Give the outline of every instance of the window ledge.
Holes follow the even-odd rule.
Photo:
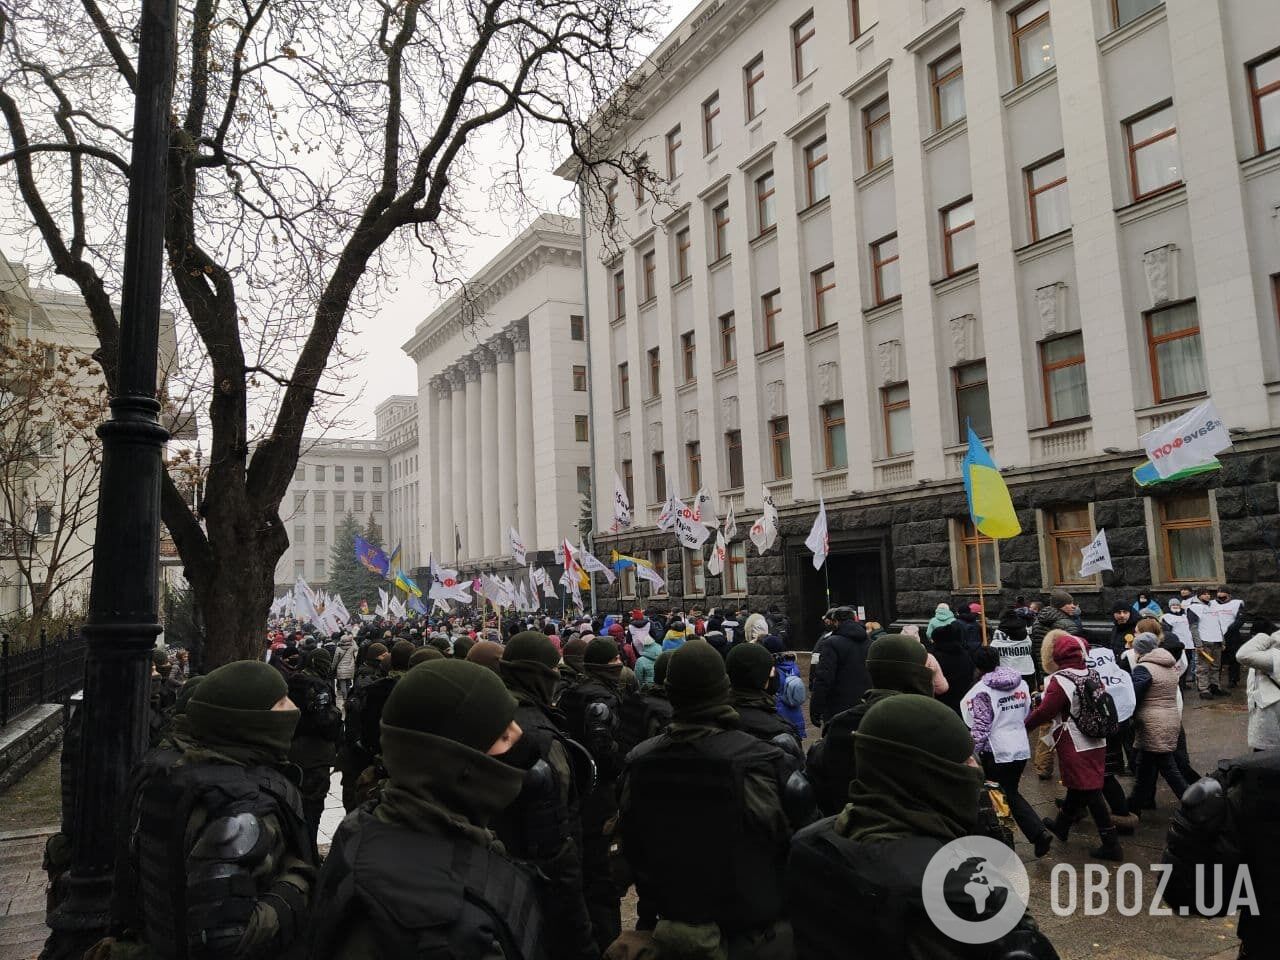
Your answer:
[[[661,400],[661,394],[659,393],[646,398],[642,402],[642,406],[647,409],[659,405]]]
[[[812,110],[789,128],[782,135],[788,139],[794,139],[807,131],[812,126],[824,117],[828,111],[830,106],[829,102],[825,102]],[[812,83],[810,83],[802,89],[796,89],[797,98],[811,91]]]
[[[615,408],[613,412],[615,417],[619,417],[630,414],[631,407],[629,405],[624,407]]]
[[[861,176],[855,179],[854,184],[857,189],[863,190],[891,176],[893,172],[893,158],[890,157],[865,173]]]
[[[812,90],[814,76],[817,71],[817,67],[814,70],[793,82],[793,92],[797,97],[802,96]]]
[[[727,253],[708,264],[708,270],[713,271],[725,266],[731,259],[731,253]]]
[[[1008,108],[1034,95],[1044,89],[1056,84],[1056,62],[1054,65],[1034,77],[1021,83],[1002,95],[1001,99],[1004,106]]]
[[[689,380],[679,385],[676,390],[677,394],[682,396],[696,391],[697,383],[697,378]]]
[[[738,169],[744,172],[771,158],[772,153],[776,146],[776,139],[766,144],[757,150],[744,160],[738,164]]]
[[[749,241],[749,246],[753,249],[757,249],[766,245],[770,241],[776,239],[777,234],[776,225],[763,232],[758,234]]]
[[[957,273],[931,282],[931,286],[935,294],[941,296],[972,284],[978,282],[978,265],[974,264]]]
[[[1158,193],[1115,210],[1119,223],[1123,225],[1135,223],[1185,204],[1187,199],[1186,182],[1165,189]]]
[[[1166,7],[1162,4],[1098,39],[1098,45],[1101,52],[1107,53],[1131,39],[1143,33],[1166,20]]]
[[[885,77],[892,62],[892,58],[886,58],[853,83],[840,92],[840,96],[847,100],[851,100],[859,96],[875,83]],[[864,31],[864,37],[868,31]]]
[[[1072,227],[1063,230],[1013,250],[1015,257],[1020,264],[1025,264],[1049,255],[1060,250],[1070,247],[1073,243],[1073,236]]]
[[[625,313],[624,315],[612,318],[609,322],[610,327],[614,328],[622,326],[625,323],[626,317]]]
[[[1028,436],[1032,438],[1038,438],[1076,431],[1091,424],[1091,416],[1085,416],[1055,423],[1051,425],[1031,428],[1028,429]]]
[[[724,379],[737,372],[737,363],[735,362],[728,365],[724,366],[713,372],[713,379],[720,380]]]
[[[755,355],[758,360],[762,360],[770,358],[775,354],[782,354],[785,343],[779,343],[758,352]]]
[[[717,146],[703,155],[704,161],[709,165],[718,161],[720,150],[723,144],[718,144]]]
[[[1245,179],[1252,179],[1275,171],[1280,169],[1280,146],[1241,162],[1242,173]]]
[[[936,149],[967,132],[967,116],[954,122],[926,138],[921,144],[924,151],[929,152]]]
[[[864,308],[863,313],[864,321],[872,322],[902,311],[901,295],[890,300],[870,307]]]
[[[763,124],[763,116],[768,107],[761,109],[756,115],[747,121],[747,128],[749,132],[755,132],[762,128]]]
[[[839,320],[829,322],[820,328],[816,328],[806,332],[804,335],[806,340],[813,344],[821,343],[837,335],[839,328]]]
[[[963,16],[965,11],[963,6],[958,8],[937,22],[928,26],[903,46],[906,51],[914,54],[940,37],[958,23]]]
[[[656,294],[637,304],[640,311],[646,311],[656,306],[657,300],[657,296]]]
[[[692,274],[676,281],[671,287],[672,292],[676,292],[686,288],[692,285]]]
[[[830,194],[817,201],[797,213],[798,220],[805,221],[815,217],[822,212],[828,210],[830,206]]]

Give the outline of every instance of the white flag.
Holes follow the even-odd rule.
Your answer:
[[[703,487],[698,490],[694,497],[692,505],[695,520],[709,527],[714,526],[718,523],[711,495]]]
[[[737,531],[736,515],[732,505],[728,512],[722,528],[726,542],[731,542],[736,535]]]
[[[1080,574],[1083,577],[1092,575],[1102,571],[1112,571],[1113,567],[1104,527],[1089,545],[1082,549],[1082,563]]]
[[[815,519],[812,529],[805,542],[806,547],[813,553],[813,565],[816,570],[821,568],[829,552],[828,548],[829,544],[827,516],[825,510],[825,504],[820,495],[820,509]]]
[[[613,532],[617,532],[632,525],[632,514],[630,505],[622,479],[615,470],[614,513]]]
[[[296,618],[302,621],[309,621],[316,624],[320,616],[315,606],[315,595],[303,579],[299,578],[296,582],[293,597],[293,606]]]
[[[1162,477],[1168,477],[1184,469],[1214,462],[1216,454],[1233,446],[1228,429],[1210,399],[1174,420],[1142,436],[1141,441],[1157,473]]]
[[[762,554],[770,549],[778,536],[779,527],[777,510],[770,491],[766,486],[762,486],[762,514],[753,524],[749,532],[749,536],[753,544],[757,547],[758,553]]]
[[[723,531],[718,531],[715,544],[706,565],[707,571],[714,576],[718,576],[723,572],[727,549],[725,538]]]
[[[656,594],[661,593],[665,588],[665,579],[651,566],[639,563],[634,565],[635,572],[638,577],[645,580],[651,584],[651,593]]]
[[[481,576],[481,594],[496,606],[510,606],[510,600],[504,583],[495,576],[486,574]]]
[[[375,610],[375,615],[381,618],[387,618],[389,610],[388,604],[389,597],[386,591],[378,587],[378,592],[380,601]]]
[[[549,600],[555,601],[559,599],[556,581],[550,574],[546,568],[543,568],[538,571],[540,575],[540,583],[544,597]]]
[[[440,567],[432,555],[429,559],[429,565],[431,584],[428,590],[428,597],[434,600],[454,600],[464,603],[470,603],[472,599],[468,591],[469,583],[459,581],[457,571]]]
[[[515,527],[509,528],[509,543],[513,558],[520,565],[526,565],[526,548]]]
[[[392,597],[388,605],[388,609],[392,616],[397,619],[404,619],[407,615],[407,611],[401,600],[397,597]]]
[[[668,495],[656,523],[657,528],[664,531],[669,529],[674,525],[677,512],[685,507],[674,492]]]
[[[680,502],[680,509],[673,514],[673,524],[677,538],[683,548],[692,549],[700,549],[710,535],[710,529],[696,518],[694,510]]]
[[[609,584],[613,584],[616,579],[616,575],[612,569],[586,550],[585,546],[580,546],[578,552],[578,562],[583,570],[589,573],[595,572],[603,574]]]

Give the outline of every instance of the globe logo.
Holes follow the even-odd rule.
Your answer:
[[[941,848],[930,860],[922,880],[922,896],[927,915],[941,933],[953,940],[970,945],[989,944],[1007,935],[1022,919],[1029,897],[1029,882],[1024,865],[1009,847],[991,838],[973,836],[958,839]]]

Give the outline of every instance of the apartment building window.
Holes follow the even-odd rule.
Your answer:
[[[1033,0],[1010,14],[1012,43],[1016,82],[1020,84],[1050,69],[1055,63],[1049,0]]]
[[[589,432],[588,417],[585,415],[575,415],[574,420],[574,434],[576,442],[588,442],[589,438]]]
[[[816,26],[813,11],[811,10],[792,26],[792,35],[794,74],[795,81],[799,82],[813,73],[816,69]]]
[[[623,483],[623,487],[629,504],[634,504],[633,473],[633,464],[631,459],[625,459],[621,461],[621,478]]]
[[[1124,124],[1128,150],[1132,198],[1137,201],[1174,187],[1182,182],[1179,150],[1174,109],[1172,103],[1166,103]]]
[[[861,21],[860,0],[850,0],[849,4],[850,14],[850,20],[851,38],[855,40],[862,35]]]
[[[649,380],[649,393],[650,397],[656,397],[660,396],[660,375],[661,365],[659,347],[654,347],[647,351]]]
[[[589,466],[578,466],[576,469],[576,488],[579,495],[585,497],[591,497],[591,474]]]
[[[931,64],[929,69],[930,73],[932,103],[935,129],[940,130],[964,118],[965,112],[963,69],[960,47],[957,47]]]
[[[705,584],[704,561],[701,549],[684,549],[683,582],[685,596],[703,596],[705,592]]]
[[[721,146],[722,140],[720,122],[720,100],[718,91],[702,104],[704,147],[704,153],[709,153]]]
[[[691,247],[690,230],[686,227],[676,232],[676,265],[677,283],[690,278],[690,269],[689,252]]]
[[[345,467],[342,465],[334,465],[334,482],[341,483],[345,482]]]
[[[383,497],[379,494],[374,494],[371,498],[371,512],[376,513],[381,513],[383,509]]]
[[[1159,403],[1197,395],[1205,391],[1201,340],[1195,301],[1188,301],[1148,312],[1144,316],[1155,403]]]
[[[987,588],[999,589],[997,544],[977,530],[970,519],[954,521],[957,536],[958,574],[958,587],[965,590]]]
[[[304,578],[306,574],[305,565],[305,560],[301,559],[296,559],[294,562],[293,569],[295,580]]]
[[[647,154],[641,154],[637,161],[635,175],[633,181],[633,186],[635,203],[637,207],[642,206],[645,200],[645,180],[648,174],[648,158]]]
[[[976,264],[976,234],[974,228],[974,209],[971,197],[964,199],[941,211],[944,242],[944,255],[946,275],[952,276],[969,268]]]
[[[1164,0],[1111,0],[1114,23],[1116,28],[1123,26],[1145,13],[1164,4]]]
[[[646,303],[656,298],[656,253],[653,249],[643,253],[642,259],[643,291],[643,298]]]
[[[764,57],[761,53],[744,67],[745,106],[748,121],[753,119],[763,112],[764,106],[762,95],[759,85],[764,77]]]
[[[700,443],[695,441],[685,444],[688,489],[692,495],[702,488],[701,458]]]
[[[729,595],[745,595],[747,591],[746,564],[746,541],[738,540],[728,544],[724,572],[724,579],[723,592]]]
[[[666,134],[666,146],[668,170],[668,180],[673,181],[683,173],[682,145],[682,138],[681,127],[678,125]]]
[[[570,323],[570,332],[571,340],[579,342],[585,341],[585,323],[584,316],[580,315],[571,315],[569,319]]]
[[[323,513],[327,512],[327,494],[323,492],[315,492],[313,495],[313,511],[319,513]]]
[[[958,423],[958,438],[962,443],[967,439],[966,422],[980,438],[991,438],[992,431],[986,364],[983,360],[953,367],[953,377]]]
[[[374,466],[372,469],[372,483],[381,483],[383,478],[383,469],[379,466]]]
[[[1259,153],[1280,147],[1280,53],[1273,53],[1266,58],[1252,64],[1249,68],[1251,98],[1257,147]]]
[[[611,223],[616,217],[618,189],[618,181],[616,177],[606,182],[604,192],[606,220]]]
[[[891,125],[889,103],[889,98],[887,94],[863,110],[863,125],[866,167],[870,171],[892,158]]]
[[[335,513],[345,513],[346,509],[345,493],[335,492],[334,497],[334,507]]]
[[[736,364],[736,325],[734,312],[730,312],[718,318],[721,355],[721,368],[727,368]]]
[[[353,494],[353,511],[357,513],[362,513],[364,509],[364,494]]]
[[[763,234],[775,228],[776,221],[775,181],[774,172],[771,170],[756,179],[755,185],[758,234]]]
[[[812,272],[811,277],[814,302],[815,329],[822,329],[835,319],[830,314],[828,302],[830,298],[831,291],[835,289],[835,273],[833,264],[829,264]]]
[[[1050,426],[1088,417],[1089,413],[1085,359],[1081,333],[1073,333],[1041,343],[1042,379],[1047,421]]]
[[[305,512],[306,492],[295,492],[294,497],[294,512]]]
[[[667,553],[666,549],[649,550],[649,560],[654,570],[662,580],[664,586],[660,587],[650,582],[649,589],[652,596],[664,596],[668,593],[666,589],[667,567]]]
[[[1061,154],[1026,169],[1025,175],[1030,217],[1031,239],[1035,241],[1062,232],[1071,226],[1065,157]]]
[[[775,479],[781,480],[790,478],[792,469],[788,417],[783,416],[769,420],[769,431],[773,470]]]
[[[35,532],[37,536],[48,536],[52,535],[53,529],[53,508],[51,505],[43,504],[36,507],[35,526]]]
[[[1086,504],[1056,506],[1044,510],[1042,514],[1050,563],[1050,571],[1053,584],[1064,586],[1095,583],[1094,575],[1080,577],[1081,552],[1093,539],[1089,510]]]
[[[825,468],[829,470],[843,469],[847,467],[846,427],[843,401],[837,401],[820,406],[823,436]]]
[[[315,578],[319,581],[325,580],[327,568],[325,558],[316,558],[313,562],[314,574]]]
[[[626,307],[625,282],[624,271],[620,269],[613,272],[613,285],[614,319],[619,320],[625,317]]]
[[[54,427],[50,424],[43,424],[39,427],[38,434],[38,451],[41,456],[52,456],[54,452]]]
[[[693,330],[682,334],[680,338],[681,346],[683,382],[690,383],[696,379],[695,356],[695,335]]]
[[[355,466],[353,469],[353,478],[355,483],[364,483],[364,470],[362,466]]]
[[[314,479],[319,482],[325,481],[326,477],[326,467],[323,465],[317,465],[314,469]]]
[[[713,251],[717,261],[728,255],[729,251],[728,243],[729,209],[727,201],[713,207]]]
[[[900,298],[901,294],[899,266],[899,250],[897,234],[895,233],[871,244],[871,254],[875,304],[880,305]]]
[[[305,525],[295,525],[293,528],[293,532],[292,543],[298,545],[305,543]]]
[[[822,136],[805,147],[804,154],[806,169],[807,204],[811,206],[829,197],[827,137]]]
[[[305,480],[305,465],[301,464],[298,464],[295,470],[294,476],[295,480]]]
[[[882,388],[881,393],[882,413],[886,447],[886,456],[893,457],[910,453],[914,450],[911,427],[909,386],[906,382]]]
[[[767,351],[780,346],[782,342],[778,337],[778,318],[781,312],[780,290],[775,290],[763,295],[761,299],[763,325],[763,349]]]
[[[585,365],[574,365],[572,368],[572,376],[573,390],[576,392],[586,392],[588,388],[587,385],[587,373]]]
[[[664,451],[655,451],[651,454],[654,483],[655,502],[661,502],[667,500],[667,492]]]
[[[623,410],[629,409],[630,404],[629,397],[629,366],[627,362],[617,364],[618,380],[618,390],[619,402],[618,409]]]
[[[725,433],[727,461],[728,488],[738,488],[744,486],[742,439],[741,430],[732,430]]]
[[[318,544],[326,544],[326,526],[315,526],[313,530],[313,543]]]
[[[1207,491],[1161,498],[1155,503],[1159,527],[1159,540],[1162,554],[1160,567],[1165,583],[1192,582],[1202,583],[1218,579],[1209,496]]]

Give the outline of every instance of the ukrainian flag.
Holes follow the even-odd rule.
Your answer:
[[[412,579],[410,579],[402,570],[395,570],[394,585],[412,596],[420,598],[423,595],[421,590]]]
[[[396,548],[392,552],[388,558],[388,570],[395,570],[399,567],[401,555],[401,545],[397,544]]]
[[[648,568],[652,567],[651,563],[640,558],[621,554],[616,550],[611,551],[611,565],[616,573],[620,573],[625,569],[629,567],[642,566]]]
[[[968,434],[968,450],[963,462],[963,479],[972,521],[979,532],[993,539],[1011,538],[1021,533],[1021,527],[1016,515],[1007,486],[996,465],[978,437],[966,423]]]

